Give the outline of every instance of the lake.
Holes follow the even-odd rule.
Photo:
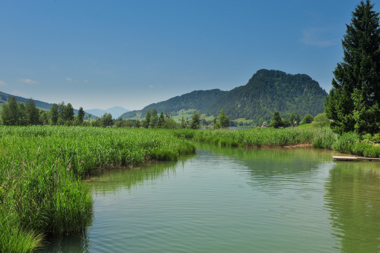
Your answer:
[[[87,183],[91,185],[94,198],[94,221],[84,234],[69,236],[51,243],[43,252],[380,252],[380,162],[333,162],[331,156],[338,154],[331,151],[311,149],[253,149],[229,148],[199,144],[196,155],[183,157],[177,162],[165,162],[153,163],[139,168],[113,171],[91,178]]]

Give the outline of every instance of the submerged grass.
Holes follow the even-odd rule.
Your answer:
[[[127,129],[109,129],[74,127],[10,127],[2,126],[0,132],[0,252],[30,252],[40,245],[43,233],[60,234],[84,230],[92,221],[92,197],[86,184],[81,184],[81,178],[89,174],[95,169],[132,166],[150,160],[176,160],[180,154],[195,153],[195,146],[163,130]],[[4,222],[8,220],[13,222]]]

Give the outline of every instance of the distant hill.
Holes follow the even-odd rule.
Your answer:
[[[149,105],[138,111],[133,111],[123,114],[121,118],[143,118],[148,110],[155,108],[159,112],[171,111],[172,115],[182,110],[195,110],[207,116],[217,116],[222,108],[231,120],[238,119],[249,119],[258,124],[271,119],[275,111],[279,111],[281,116],[288,118],[291,113],[298,114],[302,119],[306,114],[310,114],[314,116],[324,111],[324,102],[327,95],[326,91],[321,88],[317,82],[311,79],[308,75],[302,74],[293,75],[277,70],[268,70],[262,69],[253,75],[246,85],[235,88],[228,92],[219,90],[194,91],[165,101]]]
[[[0,105],[1,105],[7,102],[7,99],[14,96],[16,99],[16,101],[18,101],[22,103],[24,103],[29,99],[27,98],[26,98],[5,93],[0,91]],[[51,108],[52,104],[33,99],[36,106],[37,107],[41,109],[49,110]],[[76,115],[78,114],[78,110],[76,109],[74,109],[74,114]],[[90,115],[86,112],[85,115],[87,117]],[[98,118],[97,116],[93,116],[90,118]]]
[[[227,93],[226,91],[222,91],[218,89],[212,89],[214,90],[199,91],[195,91],[179,96],[177,96],[165,101],[151,104],[145,107],[141,110],[130,111],[120,116],[124,119],[131,118],[142,118],[145,116],[146,112],[156,107],[157,113],[169,111],[174,115],[178,112],[182,110],[187,110],[192,109],[201,110],[207,107],[211,104],[215,102]]]
[[[86,110],[86,112],[99,117],[103,116],[106,113],[111,113],[112,117],[116,119],[117,118],[121,116],[123,114],[127,112],[129,112],[130,111],[124,108],[119,106],[114,106],[116,107],[109,108],[105,110],[101,109],[92,109]]]
[[[258,71],[252,77],[245,86],[241,86],[233,89],[217,101],[204,109],[200,110],[204,114],[217,115],[219,111],[223,108],[226,114],[232,119],[242,118],[251,119],[255,122],[259,122],[266,121],[271,119],[275,111],[279,111],[282,117],[289,117],[292,112],[302,117],[307,114],[316,115],[324,111],[324,102],[327,95],[326,91],[321,88],[317,82],[311,79],[308,75],[302,74],[293,75],[280,71],[263,69]]]

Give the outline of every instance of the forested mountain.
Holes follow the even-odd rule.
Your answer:
[[[159,103],[151,104],[138,111],[133,111],[123,114],[121,118],[143,118],[146,112],[154,108],[159,112],[169,111],[173,114],[183,109],[186,110],[193,109],[208,116],[217,116],[222,108],[226,114],[231,120],[240,118],[251,119],[257,124],[260,124],[271,119],[275,111],[279,111],[281,116],[288,118],[292,113],[297,114],[302,118],[307,114],[316,115],[324,111],[324,103],[327,93],[319,86],[318,82],[311,79],[308,75],[303,74],[291,75],[281,71],[264,69],[258,71],[251,78],[246,85],[235,88],[229,92],[218,90],[194,91],[190,93],[175,97]]]
[[[186,110],[192,109],[201,110],[207,107],[211,104],[215,102],[228,92],[217,89],[212,89],[214,90],[199,91],[195,91],[179,96],[177,96],[165,101],[151,104],[145,107],[141,110],[132,111],[124,114],[121,117],[125,119],[128,118],[142,118],[145,116],[146,112],[154,108],[159,112],[163,112],[170,111],[172,115],[179,111],[183,109]]]
[[[9,97],[15,97],[16,101],[23,103],[27,103],[25,102],[29,99],[23,97],[11,95],[0,91],[0,104],[6,103]],[[34,102],[37,108],[48,110],[51,108],[52,104],[33,99]],[[76,109],[74,109],[74,114],[77,115],[78,115],[78,110]],[[91,118],[99,118],[96,116],[91,116]],[[89,116],[87,112],[85,114],[87,118]],[[57,101],[57,104],[61,102]]]
[[[308,75],[302,74],[293,75],[285,73],[281,71],[263,69],[254,74],[247,84],[236,88],[230,91],[217,101],[206,108],[200,110],[201,113],[205,113],[211,115],[217,115],[222,108],[230,119],[244,118],[249,119],[253,119],[257,124],[271,119],[275,111],[279,111],[282,117],[289,117],[292,112],[302,117],[307,114],[316,115],[324,111],[324,103],[327,93],[319,86],[318,82],[311,79]]]

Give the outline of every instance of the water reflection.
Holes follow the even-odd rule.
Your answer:
[[[330,170],[329,176],[325,185],[327,192],[325,196],[326,208],[331,212],[331,224],[334,230],[333,236],[337,238],[341,241],[341,252],[378,252],[380,248],[380,175],[379,173],[380,163],[374,162],[338,162],[334,168]]]
[[[86,180],[92,189],[93,195],[96,201],[102,203],[102,200],[96,197],[103,197],[116,195],[121,191],[125,189],[129,190],[134,187],[143,186],[146,181],[153,182],[163,177],[175,176],[176,170],[184,167],[187,160],[192,158],[196,155],[187,155],[179,157],[178,161],[170,162],[152,162],[140,167],[129,169],[124,168],[107,172],[97,176],[94,176]],[[48,241],[39,252],[52,252],[56,253],[73,252],[89,252],[90,245],[88,237],[89,233],[94,233],[90,225],[86,230],[80,233],[75,233]],[[92,241],[92,245],[97,244],[97,241]],[[109,250],[106,246],[103,251],[107,251]],[[102,248],[102,246],[98,244],[97,248]],[[99,203],[97,208],[99,209]],[[108,205],[106,208],[110,208]]]
[[[187,155],[185,156],[181,156],[178,161],[162,162],[152,162],[143,166],[130,169],[127,169],[129,173],[126,173],[126,169],[114,170],[110,171],[98,176],[95,176],[87,180],[92,188],[95,195],[102,195],[104,196],[110,193],[114,193],[122,189],[131,189],[131,187],[144,185],[144,181],[152,181],[156,180],[160,177],[167,177],[175,174],[178,168],[184,167],[185,162],[196,155]]]
[[[75,233],[59,238],[57,238],[50,242],[46,242],[42,250],[36,252],[53,252],[57,253],[72,252],[89,252],[88,249],[89,240],[86,232],[81,233]]]

